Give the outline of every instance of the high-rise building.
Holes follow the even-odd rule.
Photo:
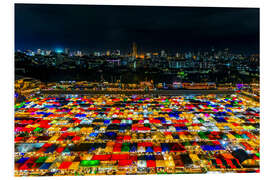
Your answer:
[[[116,55],[119,56],[121,55],[120,50],[116,50]]]
[[[211,50],[210,55],[213,57],[216,51],[214,47],[212,47]]]
[[[161,50],[161,57],[166,57],[166,53],[165,50]]]
[[[137,47],[135,42],[134,41],[132,48],[132,57],[135,58],[137,57]]]
[[[192,53],[190,52],[186,52],[185,55],[186,60],[187,59],[191,59],[192,57]]]
[[[37,49],[37,54],[40,55],[41,53],[41,49]]]
[[[27,50],[26,53],[28,56],[35,56],[35,55],[34,51],[30,50]]]
[[[82,53],[79,49],[76,53],[76,56],[82,56]]]
[[[94,52],[94,56],[98,56],[97,57],[101,56],[101,53],[99,52]]]
[[[110,56],[110,52],[111,51],[107,50],[106,55],[109,56]]]
[[[154,56],[158,56],[160,54],[156,52],[155,52],[151,54]]]
[[[45,50],[41,50],[41,55],[44,56],[45,54]]]
[[[151,58],[151,53],[146,53],[146,58]]]
[[[51,54],[51,50],[46,50],[45,53],[45,55],[49,56]]]
[[[229,54],[229,48],[225,48],[224,51],[224,55],[226,58]]]
[[[136,60],[134,60],[133,64],[133,68],[136,69]]]
[[[69,48],[65,48],[64,52],[67,56],[69,53]]]

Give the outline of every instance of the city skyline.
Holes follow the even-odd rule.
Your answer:
[[[89,5],[85,6],[75,5],[60,5],[24,4],[15,4],[15,49],[22,49],[20,48],[32,49],[38,47],[45,49],[63,48],[68,47],[72,49],[87,49],[94,51],[101,49],[118,49],[123,52],[127,51],[131,48],[134,41],[139,45],[137,50],[154,51],[163,49],[174,51],[181,49],[200,49],[215,47],[221,49],[229,47],[231,50],[258,53],[259,51],[259,8],[210,8],[188,7],[158,7],[136,6],[105,6]]]
[[[99,53],[103,55],[107,55],[108,51],[111,54],[128,55],[132,56],[133,50],[133,44],[135,43],[136,45],[136,50],[138,54],[162,54],[163,51],[167,54],[165,55],[174,56],[177,54],[192,53],[204,53],[211,52],[220,53],[226,51],[230,53],[231,54],[246,55],[259,54],[259,52],[238,51],[236,51],[227,47],[225,48],[217,48],[213,46],[211,46],[203,48],[179,48],[175,50],[173,50],[162,48],[157,49],[150,51],[152,50],[145,50],[141,48],[138,48],[136,43],[134,41],[129,47],[130,48],[124,51],[116,48],[107,49],[101,48],[96,48],[95,50],[86,48],[79,48],[59,47],[60,46],[53,48],[42,48],[38,47],[32,48],[19,48],[15,49],[15,52],[23,52],[25,53],[29,51],[34,52],[37,54],[43,54],[38,51],[44,52],[49,51],[50,53],[54,52],[55,53],[60,53],[69,54],[65,51],[71,52],[76,54],[77,50],[81,52],[85,55],[94,55],[95,53]]]

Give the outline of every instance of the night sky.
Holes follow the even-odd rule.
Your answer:
[[[134,6],[103,6],[81,5],[67,5],[15,4],[15,49],[28,49],[46,48],[50,49],[67,47],[71,49],[87,49],[91,51],[95,50],[118,49],[122,51],[127,51],[131,49],[132,42],[136,42],[139,51],[158,51],[162,49],[169,51],[174,51],[194,49],[205,49],[213,47],[218,48],[229,48],[233,51],[237,51],[257,53],[259,50],[259,8],[210,8],[188,7],[156,7]]]

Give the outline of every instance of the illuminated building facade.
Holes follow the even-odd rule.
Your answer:
[[[132,57],[135,58],[137,57],[137,47],[135,42],[134,41],[132,48]]]

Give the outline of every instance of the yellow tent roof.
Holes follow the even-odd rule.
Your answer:
[[[79,167],[80,162],[72,162],[72,163],[68,169],[75,170],[77,170]]]

